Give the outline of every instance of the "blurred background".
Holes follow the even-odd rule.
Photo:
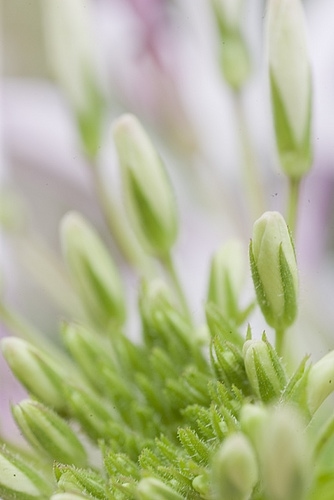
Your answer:
[[[164,161],[175,190],[180,219],[180,233],[175,249],[176,264],[193,312],[199,324],[203,321],[203,308],[206,298],[210,260],[215,250],[231,237],[241,238],[245,246],[245,258],[254,220],[265,210],[285,211],[287,191],[286,179],[279,169],[272,126],[265,54],[264,25],[266,17],[266,2],[262,0],[241,1],[239,17],[231,23],[245,45],[249,67],[237,93],[222,70],[221,56],[224,40],[211,2],[204,0],[71,0],[64,2],[39,0],[1,0],[1,114],[0,135],[1,183],[0,219],[1,223],[1,286],[2,302],[27,322],[57,341],[59,321],[73,313],[71,289],[60,255],[59,221],[68,210],[78,210],[92,222],[108,244],[126,283],[130,310],[135,308],[139,274],[129,262],[108,225],[108,205],[100,198],[112,200],[122,225],[128,224],[123,207],[118,168],[110,133],[113,120],[125,111],[136,114],[145,126]],[[313,114],[314,168],[303,184],[297,235],[297,251],[301,280],[301,312],[291,341],[301,353],[313,351],[315,359],[334,346],[334,264],[334,33],[332,27],[334,8],[333,0],[309,0],[304,2],[307,17],[314,92]],[[21,397],[2,362],[2,406]],[[261,316],[254,314],[255,334],[260,335],[264,325]],[[245,288],[245,300],[253,294],[248,272]],[[8,321],[3,321],[1,336],[12,333]],[[137,321],[128,320],[129,333],[136,335]]]

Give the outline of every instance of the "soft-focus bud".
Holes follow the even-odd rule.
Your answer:
[[[311,367],[308,375],[307,390],[307,401],[308,407],[312,415],[317,409],[318,409],[323,402],[334,390],[334,351],[331,351]]]
[[[149,252],[155,255],[162,256],[169,252],[171,247],[174,243],[177,235],[177,218],[175,200],[162,161],[142,126],[134,115],[123,115],[114,123],[113,130],[114,140],[122,172],[124,189],[130,217],[137,235]]]
[[[79,467],[84,467],[87,463],[86,453],[81,443],[74,432],[65,421],[52,410],[37,402],[30,400],[26,400],[12,407],[13,415],[20,429],[25,437],[34,448],[52,459],[63,463],[74,464]]]
[[[141,500],[182,500],[184,497],[158,479],[148,477],[141,480],[138,485],[137,489],[138,499]]]
[[[253,238],[250,243],[249,251],[252,276],[258,302],[268,324],[279,331],[284,330],[295,321],[297,312],[298,277],[294,245],[288,227],[282,215],[278,212],[265,212],[255,223],[253,229]]]
[[[280,394],[286,384],[286,376],[283,367],[275,350],[270,344],[264,336],[262,340],[249,340],[245,342],[243,351],[245,367],[248,379],[252,388],[256,394],[262,401],[267,402],[276,399]]]
[[[271,500],[304,500],[306,497],[306,493],[311,475],[310,465],[311,461],[310,453],[311,449],[306,441],[305,424],[300,415],[294,408],[284,407],[272,408],[271,414],[264,431],[261,449],[258,449],[261,468],[261,472],[265,491],[265,497]]]
[[[264,429],[266,424],[268,420],[268,409],[264,406],[260,406],[252,404],[244,404],[241,410],[240,417],[240,423],[242,432],[247,436],[256,450],[260,447],[262,442]]]
[[[214,457],[212,466],[213,474],[212,484],[214,500],[228,499],[229,500],[248,500],[254,487],[258,480],[258,468],[254,451],[248,439],[241,433],[236,433],[227,437],[223,442],[220,449]]]
[[[221,65],[224,77],[229,85],[235,90],[239,90],[250,74],[250,59],[247,44],[242,33],[241,25],[242,17],[242,12],[244,5],[244,0],[211,0],[216,22],[219,32],[221,38],[220,43]]]
[[[76,116],[80,135],[87,155],[91,158],[95,157],[100,146],[105,104],[101,89],[101,85],[97,77],[96,55],[93,50],[94,46],[91,5],[87,0],[69,0],[65,2],[43,2],[45,31],[45,39],[49,62],[55,76],[65,93]]]
[[[245,277],[245,264],[243,246],[238,240],[230,240],[218,250],[214,256],[211,263],[208,296],[208,301],[217,305],[224,317],[237,323],[240,323],[241,312],[239,306],[239,297]]]
[[[306,39],[306,29],[303,8],[301,0],[270,0],[268,10],[267,34],[269,67],[272,103],[277,145],[281,163],[283,170],[291,177],[298,179],[310,169],[312,160],[311,141],[311,82],[310,67]]]
[[[72,279],[80,298],[89,317],[95,325],[102,329],[107,329],[111,326],[123,324],[125,318],[125,304],[123,287],[115,265],[107,249],[91,225],[79,213],[69,212],[63,219],[61,225],[61,236],[63,253],[69,269]]]
[[[1,472],[0,477],[0,497],[4,499],[14,499],[31,500],[35,498],[38,500],[47,500],[50,496],[53,486],[41,476],[32,468],[2,447],[0,450],[0,468]]]
[[[1,347],[5,358],[15,376],[24,386],[27,390],[41,401],[59,411],[63,411],[66,406],[64,387],[71,377],[65,367],[56,363],[53,359],[44,352],[27,342],[21,339],[13,337],[9,337],[1,340]]]

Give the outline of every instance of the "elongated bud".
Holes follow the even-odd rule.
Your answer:
[[[229,240],[214,256],[211,263],[208,296],[208,301],[217,305],[225,318],[233,321],[239,324],[242,315],[239,306],[239,298],[245,275],[244,254],[242,244],[237,240]]]
[[[279,212],[265,212],[255,223],[253,229],[253,238],[250,243],[249,251],[252,276],[258,302],[268,324],[278,330],[283,330],[293,323],[297,314],[298,277],[294,245],[285,220]]]
[[[32,468],[24,462],[2,447],[0,450],[0,468],[1,472],[0,477],[0,496],[4,499],[14,499],[31,500],[35,498],[38,500],[49,498],[53,485],[48,481],[47,481]]]
[[[250,404],[244,404],[241,410],[240,417],[240,423],[242,432],[248,437],[252,444],[255,450],[260,449],[261,444],[263,440],[263,433],[267,422],[269,417],[267,407]]]
[[[122,172],[124,189],[130,217],[138,237],[150,253],[160,256],[168,253],[177,236],[177,219],[175,201],[162,161],[142,126],[134,115],[123,115],[113,125],[113,136]]]
[[[310,448],[307,444],[305,432],[305,424],[296,410],[289,407],[278,407],[272,409],[270,417],[268,420],[265,431],[263,435],[262,446],[259,452],[259,456],[265,491],[265,497],[274,500],[304,500],[306,497],[306,493],[311,475],[310,462],[311,464]]]
[[[148,477],[141,480],[138,485],[137,489],[138,499],[141,500],[182,500],[184,497],[158,479]]]
[[[16,378],[20,381],[29,392],[46,404],[51,406],[58,411],[63,411],[66,407],[64,387],[71,376],[63,366],[59,366],[52,358],[42,351],[22,339],[11,337],[2,340],[1,345],[4,356]]]
[[[320,406],[323,402],[334,390],[334,351],[331,351],[311,367],[308,375],[307,388],[307,401],[309,410],[313,414]]]
[[[211,0],[216,22],[220,36],[220,48],[221,66],[223,74],[228,84],[235,90],[239,90],[249,76],[251,67],[248,48],[241,29],[242,12],[244,5],[244,0]]]
[[[258,469],[255,454],[249,441],[242,433],[235,433],[226,438],[214,458],[212,466],[213,472],[213,496],[214,500],[226,499],[233,500],[247,500],[250,496],[253,489],[258,480]]]
[[[94,158],[100,146],[105,105],[100,83],[97,77],[96,56],[93,49],[94,45],[93,36],[92,15],[90,3],[84,0],[69,0],[66,4],[59,2],[43,2],[46,47],[51,68],[75,113],[81,138],[85,151],[90,158]]]
[[[110,326],[123,324],[125,317],[125,304],[123,287],[114,263],[108,251],[93,228],[80,214],[71,211],[63,219],[61,225],[61,236],[63,253],[76,289],[88,315],[92,322],[101,329],[106,329]]]
[[[306,41],[306,31],[304,14],[301,0],[269,0],[267,34],[269,67],[272,103],[277,145],[282,168],[289,176],[298,179],[310,169],[312,160],[311,141],[311,86],[310,67]]]
[[[286,376],[283,367],[275,350],[267,340],[264,335],[262,340],[249,340],[245,342],[243,350],[245,367],[250,384],[257,396],[264,402],[268,402],[277,398],[280,394],[286,384]]]
[[[13,415],[18,425],[25,437],[33,447],[51,459],[64,463],[73,464],[79,467],[87,465],[87,460],[86,453],[81,443],[74,432],[65,421],[61,418],[52,410],[37,402],[30,400],[25,400],[12,408]]]

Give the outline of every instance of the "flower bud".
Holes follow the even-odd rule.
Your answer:
[[[228,84],[235,90],[239,90],[249,76],[250,70],[250,60],[248,48],[241,30],[242,11],[244,4],[244,0],[212,0],[212,5],[221,40],[220,42],[221,64],[223,74]]]
[[[80,441],[67,423],[52,410],[37,402],[30,400],[26,400],[17,405],[13,406],[12,411],[15,419],[24,436],[34,448],[50,458],[63,463],[74,464],[79,467],[85,466],[87,463],[86,453]]]
[[[125,305],[123,287],[115,265],[108,251],[95,231],[81,215],[71,211],[63,219],[61,225],[61,236],[63,253],[66,260],[74,284],[86,311],[93,323],[101,329],[105,329],[112,325],[121,325],[125,319]]]
[[[100,146],[105,105],[100,83],[97,78],[96,55],[92,49],[94,45],[93,37],[92,14],[90,10],[90,3],[84,0],[71,0],[67,2],[43,2],[46,49],[51,68],[75,113],[79,130],[85,151],[90,158],[94,158]]]
[[[169,252],[171,247],[174,243],[177,235],[177,219],[175,201],[162,161],[142,126],[134,115],[123,115],[114,123],[113,130],[114,140],[121,168],[125,195],[130,217],[138,237],[150,253],[158,256],[162,256]]]
[[[84,492],[88,498],[103,499],[106,497],[106,486],[105,481],[99,472],[86,468],[79,468],[69,465],[59,463],[55,463],[53,470],[58,486],[59,491],[74,494],[80,496]]]
[[[263,340],[249,340],[245,342],[243,350],[244,360],[246,372],[251,386],[257,396],[264,402],[268,402],[278,397],[286,384],[286,376],[282,365],[276,352],[263,335]]]
[[[248,437],[252,444],[255,450],[259,449],[263,439],[263,432],[269,417],[268,411],[265,406],[260,406],[252,404],[246,404],[242,406],[240,417],[240,423],[242,432]]]
[[[214,457],[212,466],[213,472],[213,500],[225,499],[232,500],[245,500],[249,499],[253,489],[258,480],[258,469],[255,454],[249,441],[242,433],[236,433],[227,437],[223,442],[220,449]]]
[[[306,31],[304,14],[301,0],[270,0],[268,10],[267,34],[269,67],[272,104],[277,144],[280,159],[283,170],[291,177],[298,179],[310,169],[312,160],[311,141],[311,80],[309,60],[306,41]]]
[[[0,497],[4,499],[14,499],[31,500],[35,498],[38,500],[50,498],[51,489],[53,489],[52,485],[41,476],[32,468],[31,468],[3,447],[0,450],[0,468],[1,472],[0,477]]]
[[[148,477],[141,480],[138,485],[137,489],[138,499],[141,500],[182,500],[184,497],[171,488],[161,481],[155,478]]]
[[[281,214],[277,212],[265,212],[255,223],[253,229],[253,238],[250,243],[249,254],[253,281],[259,305],[268,324],[278,330],[283,330],[294,322],[297,314],[298,277],[295,253],[293,242],[285,221]]]
[[[13,337],[8,337],[1,341],[2,350],[5,358],[15,376],[24,386],[29,392],[46,404],[51,406],[58,411],[64,411],[66,405],[64,387],[69,378],[70,374],[65,370],[64,366],[60,366],[49,356],[45,353],[24,340]]]
[[[307,390],[307,401],[308,407],[312,415],[317,410],[323,402],[334,390],[334,351],[331,351],[311,367],[308,375]]]
[[[238,304],[241,290],[245,275],[244,256],[243,248],[241,244],[238,240],[229,240],[214,256],[211,263],[208,296],[208,301],[217,305],[225,318],[239,323],[241,314]]]
[[[310,449],[306,440],[305,425],[301,417],[294,408],[286,407],[278,407],[272,409],[271,414],[264,431],[261,448],[259,451],[259,457],[265,494],[265,498],[270,498],[270,500],[304,500],[306,497],[306,493],[311,475],[310,462],[311,464]]]

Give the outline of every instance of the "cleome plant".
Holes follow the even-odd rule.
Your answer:
[[[23,335],[4,338],[1,343],[2,352],[13,373],[26,389],[30,397],[11,408],[14,418],[29,447],[19,447],[8,442],[0,447],[0,497],[5,500],[320,500],[332,500],[334,488],[334,419],[332,407],[321,406],[334,389],[334,350],[313,364],[307,355],[296,365],[285,340],[287,330],[295,321],[298,311],[298,275],[294,238],[301,181],[311,166],[311,95],[310,72],[305,40],[304,14],[300,0],[269,0],[268,5],[268,56],[272,106],[279,158],[291,188],[286,219],[277,211],[266,211],[255,220],[249,246],[249,265],[254,286],[254,298],[245,306],[241,306],[243,262],[248,258],[239,241],[230,240],[214,254],[209,275],[204,326],[197,326],[188,306],[173,262],[172,249],[178,234],[178,220],[174,196],[163,162],[139,120],[131,114],[122,115],[113,125],[113,137],[122,175],[124,198],[135,241],[129,252],[140,270],[141,280],[138,301],[140,324],[136,340],[131,340],[124,330],[128,311],[122,279],[108,249],[89,221],[77,212],[67,213],[61,222],[60,237],[64,260],[82,312],[82,319],[63,322],[60,329],[62,348],[24,328],[15,328]],[[249,72],[247,49],[237,22],[238,9],[231,13],[231,3],[217,0],[213,2],[218,29],[227,45],[221,59],[222,72],[233,92],[238,95]],[[268,326],[275,331],[275,343],[271,343],[265,333],[253,332],[250,315],[258,305]],[[170,286],[152,271],[151,262],[158,261],[169,278]],[[1,304],[1,318],[11,326],[5,305]]]

